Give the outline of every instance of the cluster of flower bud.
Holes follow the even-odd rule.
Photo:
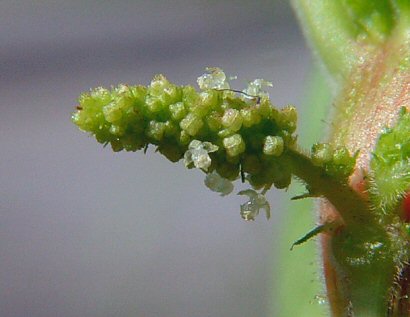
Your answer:
[[[208,173],[215,171],[224,178],[232,181],[241,177],[249,181],[254,188],[261,188],[272,184],[280,188],[288,187],[292,176],[286,163],[281,160],[281,156],[287,148],[294,146],[297,115],[294,107],[288,106],[281,110],[272,106],[268,95],[262,88],[271,84],[261,79],[254,80],[243,92],[231,89],[228,81],[223,71],[217,68],[210,68],[207,73],[198,78],[199,92],[193,86],[178,86],[170,82],[162,75],[156,75],[148,86],[136,86],[120,85],[110,90],[103,88],[97,88],[80,96],[77,110],[72,116],[73,122],[82,130],[93,134],[98,142],[111,145],[114,151],[134,151],[146,148],[150,144],[155,145],[158,151],[174,162],[183,159],[188,168],[197,167]]]
[[[355,166],[356,160],[356,155],[351,155],[346,147],[343,146],[335,147],[328,143],[318,143],[313,145],[311,151],[311,156],[312,162],[315,166],[319,166],[323,168],[327,174],[337,179],[342,180],[346,180],[352,173]]]

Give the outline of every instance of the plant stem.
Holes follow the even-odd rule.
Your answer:
[[[302,30],[310,41],[313,48],[327,66],[330,73],[335,76],[341,75],[343,78],[349,74],[352,67],[356,62],[357,44],[353,41],[356,34],[353,25],[344,11],[339,1],[331,0],[322,0],[318,1],[304,0],[293,0],[292,4],[303,26]]]
[[[359,192],[359,199],[349,193],[350,188],[332,184],[322,195],[327,197],[331,203],[323,202],[320,212],[320,219],[339,219],[346,225],[333,234],[321,235],[322,252],[327,293],[333,317],[360,316],[369,317],[408,316],[409,301],[400,299],[410,295],[410,284],[407,267],[403,262],[409,258],[400,256],[400,239],[408,239],[400,237],[401,233],[381,222],[377,214],[366,205],[365,187],[359,188],[358,184],[366,182],[366,177],[370,172],[369,165],[376,142],[383,129],[394,124],[401,107],[410,108],[410,2],[405,0],[377,1],[377,2],[333,0],[293,0],[293,4],[303,26],[304,31],[318,55],[337,84],[339,95],[336,100],[331,132],[329,141],[336,146],[346,146],[352,154],[358,152],[357,162],[354,174],[350,179],[350,186]],[[300,164],[293,165],[299,177],[310,183],[311,176],[296,170]],[[338,199],[336,189],[345,192],[338,197],[353,197],[353,201],[348,202]],[[294,162],[304,162],[302,158],[293,157]]]
[[[353,230],[355,228],[360,228],[361,231],[364,226],[376,226],[375,220],[370,211],[366,201],[355,191],[349,186],[329,176],[324,172],[323,168],[313,165],[312,160],[300,152],[290,149],[284,154],[284,158],[288,160],[291,164],[293,173],[299,178],[306,182],[315,196],[325,197],[339,212],[344,224]]]

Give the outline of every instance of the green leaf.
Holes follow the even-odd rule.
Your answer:
[[[378,0],[374,1],[362,0],[341,0],[342,3],[352,22],[355,26],[357,30],[357,36],[361,36],[362,38],[369,37],[373,40],[379,42],[383,41],[390,33],[395,23],[395,13],[391,1],[387,0]]]
[[[410,188],[410,114],[403,107],[397,122],[392,128],[386,128],[379,138],[370,163],[371,171],[370,193],[372,201],[376,208],[385,214],[393,213],[404,195]]]

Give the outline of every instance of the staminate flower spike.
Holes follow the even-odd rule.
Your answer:
[[[198,86],[203,90],[214,89],[230,89],[230,86],[227,80],[225,73],[220,68],[216,67],[207,67],[206,69],[207,73],[204,74],[197,79]]]
[[[184,163],[187,168],[192,162],[195,167],[207,171],[210,166],[212,162],[210,157],[208,153],[216,152],[219,147],[209,142],[202,142],[198,140],[192,140],[189,145],[187,150],[184,155]]]
[[[173,162],[183,159],[188,168],[197,167],[207,174],[216,171],[206,181],[207,186],[223,195],[232,191],[232,185],[228,182],[240,179],[249,182],[253,189],[269,188],[273,185],[280,189],[289,187],[293,174],[310,186],[316,195],[327,197],[333,202],[333,193],[342,191],[344,186],[354,164],[347,151],[329,148],[330,162],[319,155],[319,159],[308,157],[297,150],[295,130],[296,130],[297,115],[294,107],[288,106],[282,109],[276,108],[262,89],[263,86],[271,86],[270,82],[260,79],[252,81],[244,92],[230,90],[225,73],[219,68],[208,68],[206,73],[198,78],[198,83],[202,91],[197,91],[191,86],[178,86],[172,83],[163,75],[156,75],[148,86],[140,86],[120,85],[111,89],[98,88],[82,95],[79,99],[77,110],[72,116],[72,120],[81,129],[94,135],[99,143],[110,144],[115,153],[122,150],[133,151],[146,149],[148,145],[154,145],[156,150]],[[270,208],[263,194],[259,194],[252,190],[240,192],[250,197],[250,201],[241,207],[242,216],[250,221],[264,208],[269,219]],[[327,173],[334,185],[330,186],[321,179],[323,173]],[[257,104],[243,99],[245,94],[253,98],[258,97]],[[335,199],[336,204],[341,200]]]
[[[261,209],[264,209],[268,220],[270,217],[270,206],[263,192],[259,193],[251,189],[238,192],[238,195],[245,195],[249,197],[248,201],[241,205],[241,215],[244,220],[249,221],[253,221],[259,213]]]
[[[204,182],[207,187],[213,191],[216,192],[220,193],[221,196],[225,196],[229,194],[233,191],[234,187],[233,183],[225,178],[221,177],[215,170],[211,173],[206,175]]]

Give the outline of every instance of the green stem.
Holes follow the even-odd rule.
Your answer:
[[[406,0],[355,1],[345,0],[293,0],[292,2],[306,34],[315,50],[331,74],[337,81],[341,90],[335,105],[335,116],[333,121],[330,142],[336,146],[346,146],[352,154],[358,152],[356,169],[352,179],[364,182],[363,176],[370,174],[369,165],[371,155],[380,134],[385,127],[393,124],[396,120],[400,107],[410,107],[410,1]],[[381,225],[380,216],[376,215],[376,211],[369,208],[363,199],[352,194],[349,187],[327,181],[329,188],[320,194],[329,199],[334,208],[327,206],[321,208],[321,217],[335,214],[341,216],[346,226],[333,235],[322,235],[322,248],[327,292],[333,317],[359,316],[370,317],[386,317],[393,291],[398,289],[394,282],[404,262],[409,259],[401,254],[407,238],[402,238],[393,226]],[[295,174],[309,183],[317,183],[317,188],[321,188],[321,179],[315,170],[307,173],[303,165],[308,163],[304,158],[292,153],[292,164]],[[398,306],[391,311],[392,316],[408,316],[408,311]],[[408,297],[409,281],[401,279],[398,283],[404,295]],[[312,181],[313,177],[320,181]]]
[[[303,27],[303,30],[315,50],[325,64],[332,75],[341,75],[343,79],[349,74],[353,66],[357,61],[357,45],[355,42],[356,31],[348,16],[339,1],[333,0],[293,0],[292,3],[294,8]]]
[[[344,224],[350,228],[357,228],[361,231],[363,227],[375,226],[376,222],[369,209],[367,202],[355,191],[345,183],[341,182],[326,174],[323,168],[313,165],[311,158],[295,150],[290,149],[284,154],[284,158],[291,164],[294,175],[308,184],[310,189],[315,196],[325,197],[338,211],[343,220]]]
[[[306,182],[314,193],[327,199],[338,212],[344,224],[335,225],[332,232],[328,232],[332,240],[330,245],[332,257],[330,260],[333,267],[338,271],[337,280],[339,294],[334,298],[338,298],[337,309],[339,313],[333,316],[348,316],[349,305],[353,305],[355,316],[385,316],[389,301],[388,297],[396,269],[393,259],[392,246],[385,228],[377,222],[375,216],[371,211],[366,200],[348,185],[328,176],[321,167],[314,166],[308,157],[295,150],[288,150],[283,156],[291,164],[294,175]]]

